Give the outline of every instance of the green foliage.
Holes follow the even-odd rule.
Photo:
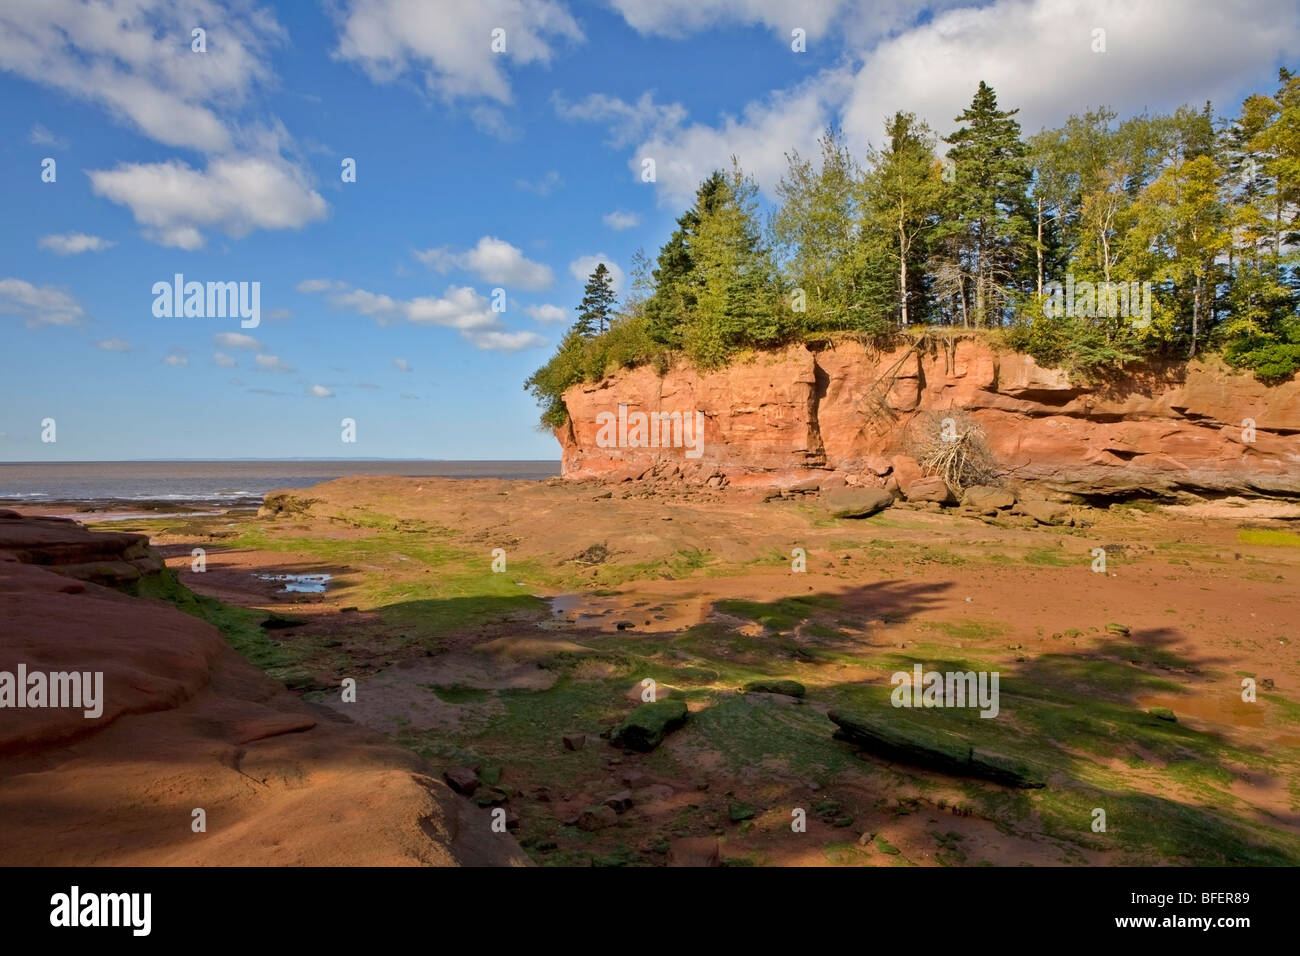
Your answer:
[[[653,263],[638,252],[622,317],[612,318],[612,292],[592,275],[575,324],[550,361],[524,383],[542,405],[545,426],[565,424],[564,389],[626,367],[650,363],[662,375],[679,354],[701,368],[719,368],[743,353],[852,332],[883,344],[905,326],[992,326],[1007,346],[1088,379],[1106,375],[1145,358],[1190,358],[1210,349],[1269,384],[1287,381],[1300,369],[1300,79],[1282,68],[1275,94],[1248,96],[1235,119],[1217,118],[1209,104],[1164,115],[1139,114],[1122,121],[1107,107],[1072,116],[1060,127],[1022,139],[1015,109],[1002,110],[993,89],[982,82],[946,137],[948,167],[936,154],[936,135],[912,114],[901,110],[886,120],[884,147],[867,147],[862,166],[837,129],[826,130],[815,162],[791,150],[764,233],[756,184],[736,166],[707,176]],[[1040,301],[1050,283],[1064,283],[1069,275],[1078,283],[1150,284],[1150,322],[1134,322],[1134,313],[1044,316]]]
[[[584,290],[583,298],[577,309],[580,316],[573,327],[573,331],[585,337],[605,332],[610,323],[615,297],[612,281],[612,275],[604,262],[599,262],[589,277]]]

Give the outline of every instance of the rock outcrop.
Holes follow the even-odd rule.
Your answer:
[[[661,377],[650,366],[627,370],[593,385],[576,385],[563,395],[571,421],[558,431],[565,478],[619,480],[666,476],[698,483],[787,487],[829,470],[843,474],[851,484],[898,487],[923,476],[903,473],[897,462],[914,453],[916,430],[951,412],[960,412],[981,428],[1004,480],[1011,485],[1034,484],[1042,491],[1086,497],[1175,496],[1182,492],[1300,496],[1300,379],[1270,388],[1213,360],[1147,366],[1106,384],[1082,384],[1024,354],[999,351],[973,336],[885,353],[851,341],[816,350],[800,345],[706,373],[681,362]],[[630,412],[703,413],[703,441],[693,448],[674,433],[673,422],[650,424],[654,434],[601,432],[600,412],[618,414],[620,403]]]
[[[512,836],[492,832],[489,814],[452,793],[414,754],[326,709],[306,704],[240,656],[214,627],[159,601],[137,598],[81,578],[128,577],[161,564],[140,535],[92,533],[72,522],[4,516],[0,518],[0,764],[0,865],[521,865],[528,862]],[[103,673],[96,707],[15,707],[12,697],[20,664],[27,675]]]

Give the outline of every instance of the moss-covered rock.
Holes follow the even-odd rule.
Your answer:
[[[744,693],[764,693],[781,694],[794,697],[803,697],[806,692],[805,686],[795,680],[781,679],[769,679],[749,682],[743,686]]]
[[[684,724],[687,717],[686,703],[678,699],[667,699],[644,704],[640,706],[612,731],[610,738],[613,745],[643,752],[649,752],[659,745],[666,735]]]
[[[835,737],[852,743],[862,751],[887,759],[957,776],[981,778],[1007,786],[1030,789],[1043,787],[1045,783],[1040,776],[1020,762],[1001,756],[976,750],[968,741],[959,735],[937,730],[926,733],[878,720],[831,711],[827,717],[838,726]]]

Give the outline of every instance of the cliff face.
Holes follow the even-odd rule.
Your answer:
[[[1042,368],[1028,355],[995,351],[981,339],[967,338],[918,350],[907,347],[883,353],[852,342],[814,352],[801,345],[708,373],[680,364],[662,377],[646,366],[565,392],[570,424],[558,430],[565,478],[630,479],[678,475],[687,481],[783,487],[833,470],[853,484],[884,485],[897,457],[912,454],[917,431],[956,410],[981,426],[992,454],[1010,485],[1033,484],[1046,491],[1084,496],[1173,495],[1179,491],[1300,496],[1300,379],[1271,388],[1215,363],[1190,362],[1142,369],[1115,383],[1087,386],[1072,383],[1064,371]],[[703,436],[696,452],[665,427],[636,430],[635,412],[691,413],[703,412]],[[611,426],[623,406],[627,429]],[[661,447],[645,447],[662,436]]]

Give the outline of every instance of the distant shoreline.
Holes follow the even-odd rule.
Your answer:
[[[243,459],[239,460],[200,460],[32,463],[0,463],[0,506],[26,513],[141,513],[214,512],[257,509],[268,492],[278,489],[306,488],[334,479],[356,477],[401,477],[537,481],[561,475],[559,461],[420,460],[359,460]]]

